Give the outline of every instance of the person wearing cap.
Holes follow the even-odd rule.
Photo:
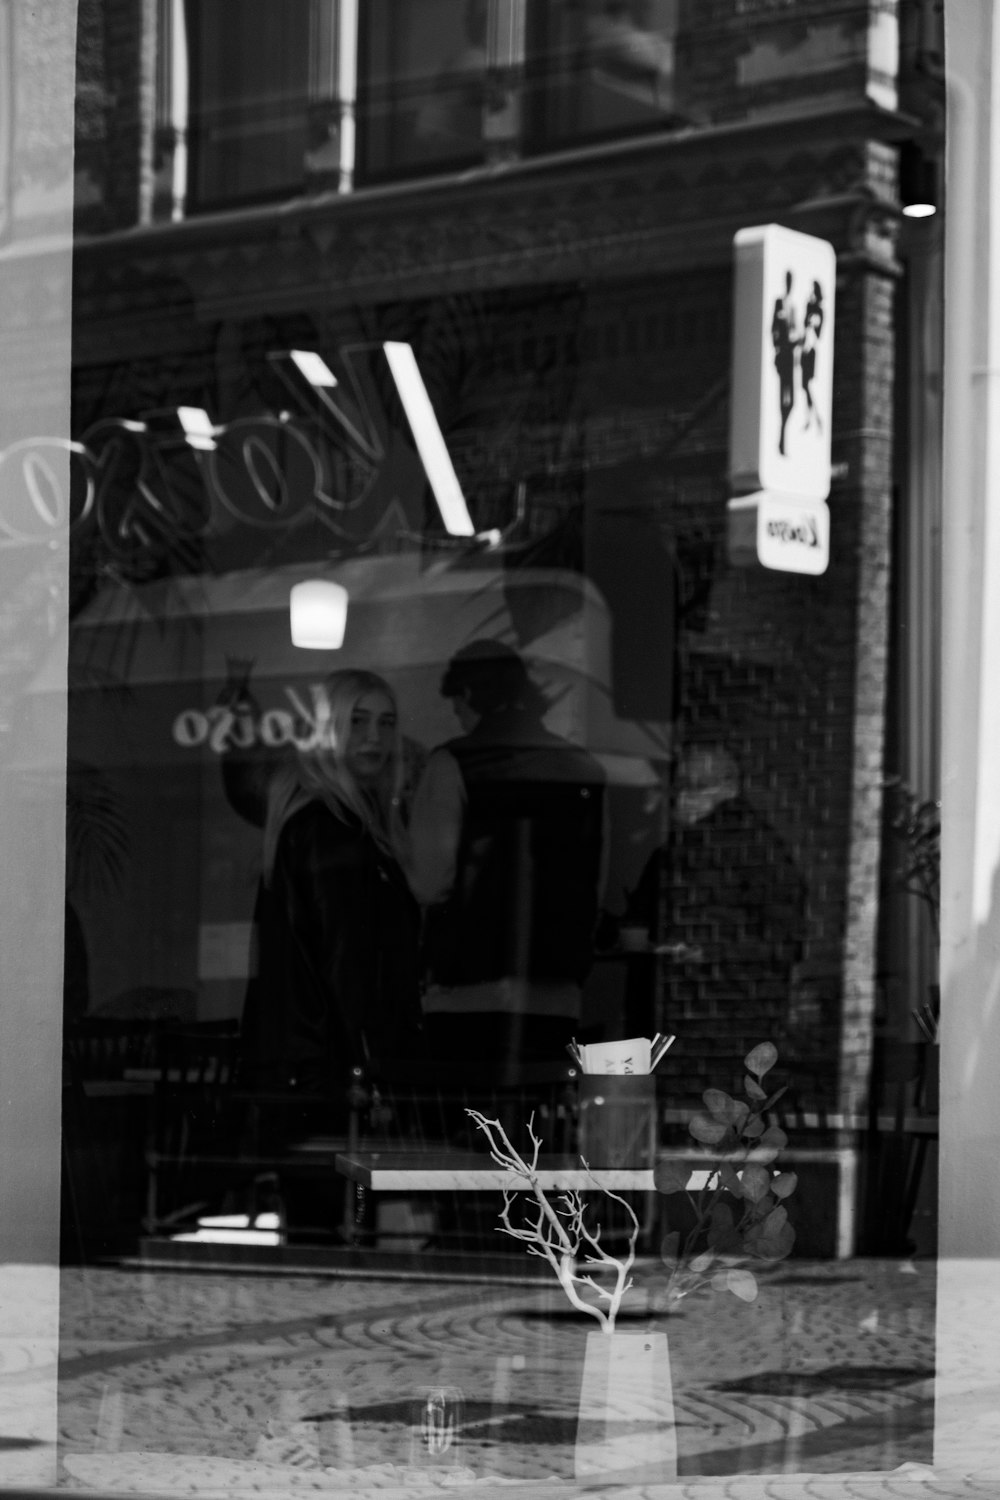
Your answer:
[[[595,757],[548,730],[542,719],[548,705],[517,652],[497,641],[476,640],[455,653],[444,674],[440,693],[450,700],[463,732],[432,753],[414,798],[410,824],[410,881],[424,912],[425,1028],[429,1053],[442,1059],[503,1064],[560,1057],[579,1020],[582,985],[591,961],[601,876],[605,776]]]

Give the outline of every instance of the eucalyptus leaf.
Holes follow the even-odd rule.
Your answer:
[[[751,1272],[741,1269],[731,1269],[726,1274],[726,1283],[727,1289],[746,1302],[751,1302],[755,1300],[758,1294],[758,1287],[756,1279]]]
[[[735,1099],[723,1090],[709,1089],[703,1093],[703,1100],[711,1116],[717,1120],[721,1120],[739,1130],[749,1114],[749,1107],[745,1101]]]
[[[744,1168],[741,1177],[741,1191],[744,1198],[753,1203],[758,1201],[769,1191],[770,1183],[770,1175],[763,1166],[752,1164]]]
[[[729,1094],[719,1089],[709,1088],[702,1095],[703,1100],[710,1114],[717,1118],[730,1122],[732,1106],[735,1102]]]
[[[726,1123],[715,1119],[708,1115],[699,1113],[694,1116],[689,1124],[689,1132],[697,1140],[704,1144],[711,1145],[719,1145],[728,1133],[729,1128]]]
[[[761,1223],[753,1223],[744,1229],[744,1249],[746,1254],[754,1256],[763,1256],[760,1246],[763,1238]]]
[[[727,1290],[749,1303],[759,1294],[756,1278],[745,1267],[747,1260],[762,1264],[783,1259],[794,1246],[795,1234],[783,1204],[797,1188],[796,1173],[772,1171],[771,1164],[789,1141],[784,1129],[768,1121],[765,1111],[786,1091],[782,1086],[769,1097],[760,1081],[778,1061],[777,1049],[767,1041],[753,1048],[745,1057],[744,1100],[718,1088],[707,1088],[702,1095],[704,1107],[689,1120],[689,1134],[702,1145],[709,1170],[708,1190],[700,1200],[709,1209],[685,1243],[678,1231],[668,1234],[662,1242],[661,1255],[675,1296],[683,1296],[709,1281],[714,1290]],[[654,1168],[654,1184],[661,1193],[675,1193],[687,1187],[689,1165],[664,1157]]]
[[[665,1195],[686,1190],[690,1170],[687,1163],[668,1158],[664,1158],[657,1161],[654,1168],[653,1178],[656,1191]]]
[[[717,1229],[713,1227],[709,1231],[707,1237],[708,1246],[720,1256],[742,1257],[745,1252],[743,1237],[738,1229],[731,1225],[730,1227]]]
[[[798,1182],[797,1174],[793,1172],[782,1172],[773,1179],[771,1186],[771,1190],[777,1198],[782,1199],[788,1198],[794,1192]]]
[[[764,1221],[762,1226],[765,1236],[769,1237],[779,1232],[788,1221],[787,1212],[783,1206],[779,1205],[772,1210]]]
[[[728,1163],[723,1163],[719,1170],[719,1185],[725,1190],[737,1196],[740,1196],[740,1178],[734,1167]]]
[[[764,1235],[755,1241],[754,1245],[746,1247],[757,1259],[769,1261],[778,1261],[786,1258],[794,1247],[795,1233],[793,1226],[787,1223],[772,1235]]]
[[[780,1152],[788,1144],[788,1138],[786,1134],[779,1126],[771,1125],[761,1135],[751,1154],[751,1159],[755,1162],[766,1164],[774,1161]]]
[[[721,1231],[733,1229],[734,1224],[734,1218],[732,1210],[728,1204],[720,1201],[713,1205],[710,1216],[712,1227]]]
[[[676,1266],[678,1258],[680,1245],[680,1235],[678,1231],[672,1231],[665,1236],[662,1242],[660,1251],[661,1259],[668,1270],[672,1271]]]
[[[746,1069],[757,1078],[762,1078],[776,1063],[778,1055],[776,1047],[771,1042],[762,1042],[753,1048],[744,1060]]]
[[[786,1222],[775,1234],[766,1236],[761,1245],[766,1246],[766,1253],[769,1259],[778,1260],[786,1258],[794,1247],[795,1237],[795,1231],[793,1226]]]

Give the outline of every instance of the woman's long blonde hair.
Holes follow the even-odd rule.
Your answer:
[[[400,792],[403,778],[402,743],[396,695],[387,682],[375,673],[358,669],[345,669],[331,674],[316,695],[316,734],[308,748],[297,748],[293,757],[276,772],[269,789],[263,852],[264,883],[270,884],[281,831],[292,816],[312,801],[320,801],[344,821],[358,820],[383,852],[402,863],[405,852],[405,832],[400,814]],[[375,691],[389,698],[396,718],[389,758],[374,787],[362,789],[346,763],[345,753],[355,708],[362,697]]]

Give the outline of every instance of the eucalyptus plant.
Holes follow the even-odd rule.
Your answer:
[[[901,853],[893,872],[899,889],[915,896],[923,903],[931,923],[935,943],[939,943],[940,923],[940,869],[941,803],[935,799],[923,799],[900,777],[887,779],[886,787],[889,798],[890,827],[900,840]]]
[[[668,1273],[667,1298],[672,1303],[704,1287],[729,1291],[745,1301],[755,1300],[759,1288],[753,1270],[785,1259],[794,1247],[795,1233],[784,1204],[797,1187],[797,1174],[777,1169],[775,1163],[788,1138],[783,1130],[766,1117],[786,1090],[784,1086],[770,1093],[763,1082],[779,1057],[774,1045],[766,1041],[754,1047],[745,1059],[744,1098],[735,1097],[715,1087],[703,1092],[704,1109],[693,1116],[688,1128],[704,1160],[696,1174],[700,1185],[691,1189],[691,1153],[661,1159],[654,1169],[654,1186],[664,1196],[684,1194],[694,1215],[693,1225],[684,1233],[673,1229],[664,1239],[660,1254]]]
[[[678,1230],[667,1234],[661,1251],[668,1272],[667,1305],[704,1287],[729,1291],[746,1301],[753,1301],[759,1291],[753,1269],[785,1259],[794,1245],[795,1233],[783,1204],[796,1189],[797,1175],[774,1166],[788,1139],[784,1131],[766,1116],[786,1090],[785,1086],[769,1093],[763,1081],[779,1058],[774,1044],[764,1041],[746,1055],[743,1099],[711,1087],[703,1093],[704,1110],[694,1115],[688,1126],[702,1161],[694,1167],[700,1187],[690,1188],[693,1156],[689,1149],[657,1162],[653,1186],[663,1195],[685,1194],[695,1214],[694,1224],[683,1237]],[[510,1174],[500,1216],[500,1231],[525,1244],[529,1254],[547,1259],[572,1305],[596,1319],[604,1333],[612,1334],[623,1299],[630,1289],[640,1224],[626,1199],[604,1187],[604,1196],[626,1208],[632,1227],[624,1257],[614,1256],[600,1244],[600,1228],[588,1228],[582,1194],[573,1190],[551,1200],[539,1181],[540,1140],[529,1121],[530,1154],[516,1150],[500,1122],[468,1108],[466,1112],[486,1137],[492,1159]],[[515,1197],[522,1192],[532,1201],[520,1226],[510,1219]],[[615,1273],[610,1287],[595,1279],[597,1273]],[[584,1291],[597,1295],[597,1302],[587,1301]]]

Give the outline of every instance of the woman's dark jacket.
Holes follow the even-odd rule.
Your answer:
[[[350,814],[339,815],[315,800],[291,816],[280,833],[271,884],[260,883],[254,916],[256,967],[249,984],[244,1011],[242,1081],[249,1088],[296,1091],[316,1095],[341,1095],[353,1065],[372,1072],[381,1059],[413,1056],[419,1048],[421,1015],[417,978],[418,910],[398,864],[379,849],[371,835]]]

